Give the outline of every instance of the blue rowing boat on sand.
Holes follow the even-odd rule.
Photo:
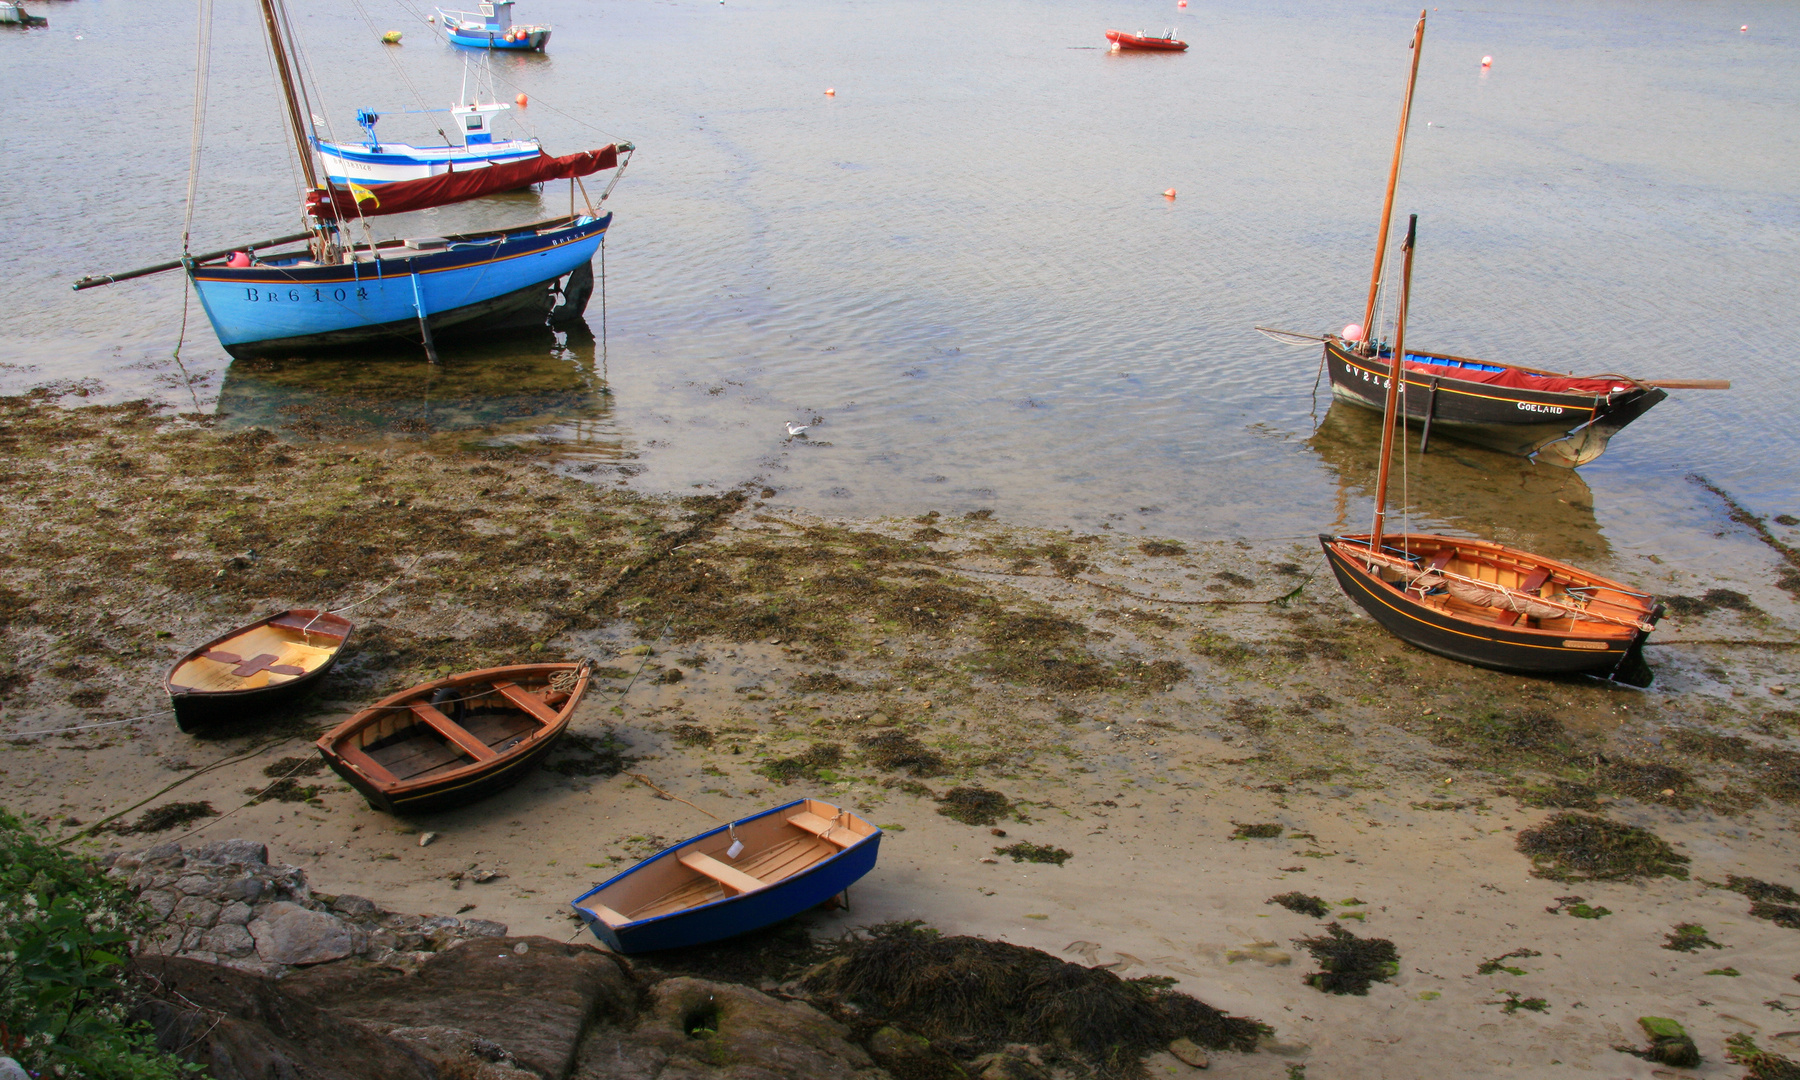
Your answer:
[[[882,830],[844,809],[818,800],[800,799],[720,827],[670,847],[574,899],[571,905],[599,939],[620,953],[632,954],[707,943],[765,927],[834,898],[874,868]]]

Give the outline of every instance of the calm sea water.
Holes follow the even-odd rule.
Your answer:
[[[870,0],[521,0],[517,17],[556,27],[548,55],[493,58],[499,92],[533,99],[502,123],[560,153],[630,138],[641,149],[612,199],[603,343],[580,334],[452,350],[436,372],[411,356],[373,363],[230,364],[195,306],[177,365],[184,296],[179,274],[75,294],[70,279],[173,257],[184,225],[196,16],[190,6],[71,0],[39,5],[49,30],[0,33],[0,202],[10,208],[9,303],[0,306],[0,388],[89,379],[104,397],[142,396],[311,433],[400,437],[441,427],[546,432],[590,449],[591,478],[659,491],[725,487],[759,476],[788,504],[840,515],[990,508],[1014,521],[1194,537],[1294,537],[1367,520],[1375,424],[1312,401],[1318,350],[1282,347],[1251,332],[1257,322],[1317,333],[1359,318],[1416,7],[1372,2],[1314,3]],[[1431,13],[1398,212],[1422,215],[1409,343],[1564,370],[1733,379],[1732,392],[1678,392],[1616,439],[1608,455],[1576,476],[1442,443],[1405,477],[1416,525],[1461,528],[1655,575],[1639,557],[1719,558],[1713,577],[1754,576],[1755,549],[1718,540],[1719,509],[1685,477],[1703,473],[1765,513],[1800,512],[1800,301],[1800,8],[1785,3],[1507,2]],[[193,248],[205,250],[297,231],[295,172],[252,2],[219,0]],[[386,138],[427,142],[439,118],[404,111],[450,104],[471,61],[395,0],[295,5],[321,113],[347,138],[358,106],[380,109]],[[386,233],[432,233],[568,210],[566,186],[384,222]],[[1175,30],[1194,47],[1184,55],[1108,54],[1105,28]],[[786,441],[786,420],[814,423],[806,440]]]

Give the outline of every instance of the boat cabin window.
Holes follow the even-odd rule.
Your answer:
[[[481,130],[483,125],[482,118],[478,116],[470,116],[465,119],[466,130],[473,131]]]

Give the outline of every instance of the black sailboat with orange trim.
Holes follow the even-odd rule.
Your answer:
[[[1646,380],[1614,374],[1580,376],[1441,353],[1410,351],[1405,353],[1404,377],[1410,392],[1403,401],[1405,420],[1420,427],[1422,453],[1435,432],[1501,452],[1572,468],[1589,463],[1602,454],[1613,436],[1665,398],[1669,389],[1729,389],[1729,381],[1708,379]],[[1321,337],[1274,331],[1277,336],[1323,341],[1324,363],[1335,398],[1376,411],[1383,409],[1383,386],[1398,344],[1370,340],[1383,274],[1396,183],[1402,163],[1427,14],[1421,10],[1411,47],[1411,63],[1380,221],[1375,258],[1362,322]]]
[[[1642,655],[1643,644],[1663,611],[1654,597],[1570,565],[1493,542],[1428,534],[1386,534],[1384,528],[1389,468],[1404,381],[1395,377],[1391,355],[1380,378],[1384,394],[1383,426],[1372,533],[1365,535],[1320,535],[1323,551],[1345,593],[1393,634],[1422,649],[1477,665],[1526,675],[1588,674],[1637,686],[1649,685],[1652,675]],[[1393,354],[1403,355],[1417,219],[1411,219],[1403,248],[1404,262]]]

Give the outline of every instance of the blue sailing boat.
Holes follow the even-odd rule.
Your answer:
[[[359,347],[381,342],[420,341],[434,362],[436,337],[546,326],[579,318],[593,289],[592,261],[612,220],[589,205],[585,213],[488,231],[370,243],[354,241],[350,228],[368,217],[426,209],[556,179],[569,179],[572,190],[579,177],[618,167],[629,142],[556,158],[538,151],[536,157],[371,187],[321,176],[314,160],[306,93],[293,60],[293,32],[282,0],[259,0],[290,126],[308,190],[303,206],[306,231],[264,242],[183,258],[126,273],[85,278],[74,284],[78,290],[176,268],[185,268],[223,347],[235,358]]]

